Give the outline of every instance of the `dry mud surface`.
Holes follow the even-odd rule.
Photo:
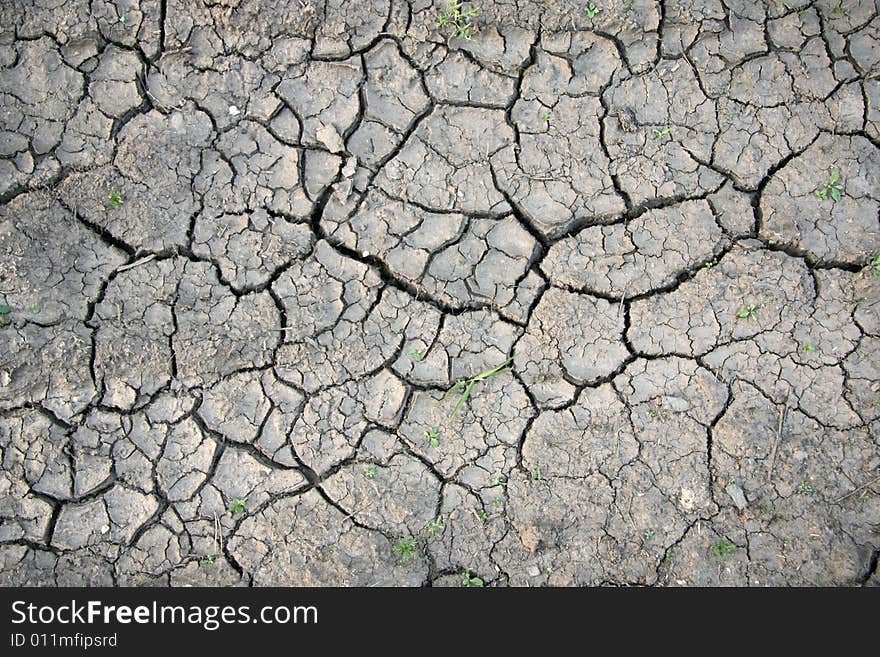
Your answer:
[[[0,0],[0,579],[6,585],[461,585],[465,570],[489,585],[876,585],[880,580],[880,267],[866,264],[880,253],[880,4],[870,0],[696,0],[692,2],[601,0],[592,18],[582,2],[480,1],[472,41],[437,27],[444,2],[393,0]],[[456,413],[457,383],[505,363],[513,367],[476,382]]]

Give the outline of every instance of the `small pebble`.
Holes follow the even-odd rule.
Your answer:
[[[734,483],[730,483],[725,490],[732,499],[739,511],[747,509],[748,503],[743,490],[740,486]]]

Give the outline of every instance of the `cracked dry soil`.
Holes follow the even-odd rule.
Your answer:
[[[0,10],[0,580],[7,585],[459,585],[464,570],[492,585],[878,585],[880,579],[880,268],[865,264],[880,253],[880,6],[875,0],[660,0],[603,0],[591,19],[580,2],[480,1],[474,40],[456,39],[436,24],[443,0],[67,0],[1,0]],[[512,369],[478,382],[458,413],[453,385],[510,359]],[[818,197],[836,170],[840,193]]]

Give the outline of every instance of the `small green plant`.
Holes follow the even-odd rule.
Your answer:
[[[117,190],[112,190],[108,196],[106,200],[107,204],[114,208],[120,207],[124,202],[123,195]]]
[[[214,564],[216,560],[216,556],[214,555],[207,555],[202,559],[200,563],[203,565],[212,565]]]
[[[869,271],[872,271],[874,275],[880,277],[880,253],[869,260],[866,265]]]
[[[506,483],[507,480],[505,476],[501,475],[497,476],[492,479],[492,485],[495,486],[500,485]]]
[[[849,16],[849,10],[844,7],[844,0],[838,0],[836,4],[831,9],[832,14],[835,14]]]
[[[600,9],[595,3],[591,2],[584,8],[588,17],[591,19],[595,18],[600,11]]]
[[[483,587],[484,583],[482,579],[476,576],[472,576],[469,570],[465,570],[461,577],[463,578],[462,585],[464,587]]]
[[[807,343],[803,345],[803,351],[808,354],[815,352],[815,346],[811,343]]]
[[[377,467],[372,465],[365,468],[363,473],[366,478],[370,479],[374,479],[378,472]]]
[[[412,349],[407,353],[414,362],[420,362],[425,358],[422,352],[416,349]]]
[[[38,309],[36,305],[30,305],[25,308],[25,312],[29,314],[33,314],[37,312]]]
[[[445,528],[442,515],[438,515],[435,519],[428,523],[426,530],[428,534],[431,538],[434,538],[437,532],[442,532]]]
[[[502,497],[498,496],[500,497],[496,497],[492,500],[492,504],[495,508],[496,507],[502,506],[504,501]]]
[[[661,129],[652,129],[655,136],[655,139],[659,140],[665,137],[670,135],[671,130],[669,127],[665,127]]]
[[[464,9],[462,0],[449,0],[444,11],[438,16],[438,25],[441,29],[447,27],[452,27],[456,37],[468,40],[472,40],[475,29],[472,19],[476,17],[478,13],[478,8],[474,7],[468,9]]]
[[[433,426],[429,429],[423,432],[423,434],[431,447],[435,448],[439,447],[440,443],[439,438],[439,428]]]
[[[546,568],[546,573],[549,575],[553,573],[554,569],[552,565],[548,565]]]
[[[484,523],[488,521],[489,515],[485,510],[479,510],[481,511],[477,511],[477,517]]]
[[[542,120],[547,123],[549,123],[552,117],[552,116],[550,112],[546,112],[541,115]]]
[[[234,515],[242,514],[245,510],[246,500],[237,498],[233,498],[229,504],[229,511]]]
[[[822,186],[817,189],[815,193],[820,200],[825,201],[830,197],[834,202],[838,202],[842,199],[843,187],[840,181],[840,173],[839,169],[835,168],[831,172],[828,181]]]
[[[798,485],[798,492],[803,495],[808,496],[812,496],[814,493],[814,489],[812,485],[805,481]]]
[[[500,375],[511,370],[510,364],[513,360],[512,356],[495,367],[486,370],[468,379],[462,380],[457,382],[450,388],[450,392],[456,392],[461,391],[459,398],[451,414],[450,419],[453,419],[470,396],[476,384],[487,379]]]
[[[543,475],[542,469],[539,465],[531,471],[531,477],[533,481],[538,481],[542,479]]]
[[[728,556],[736,549],[735,545],[726,539],[721,539],[712,545],[712,551],[715,556],[720,558],[724,558]]]
[[[651,529],[649,529],[645,531],[643,535],[645,540],[647,541],[654,537],[655,535],[655,530]]]
[[[718,262],[717,258],[714,258],[704,263],[705,268],[710,269],[716,265],[718,264]]]
[[[398,557],[402,563],[406,563],[412,560],[415,554],[417,543],[415,538],[409,537],[402,537],[393,548],[393,551]]]
[[[740,319],[746,319],[755,320],[757,319],[756,310],[756,304],[749,304],[744,306],[737,312],[736,316]]]

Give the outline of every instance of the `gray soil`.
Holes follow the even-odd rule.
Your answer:
[[[880,3],[873,0],[598,0],[594,17],[581,1],[479,0],[472,41],[437,25],[446,0],[66,0],[0,0],[0,583],[13,585],[461,585],[466,571],[490,585],[880,585],[880,274],[880,231]],[[476,382],[456,413],[464,381],[509,360],[510,367]]]

